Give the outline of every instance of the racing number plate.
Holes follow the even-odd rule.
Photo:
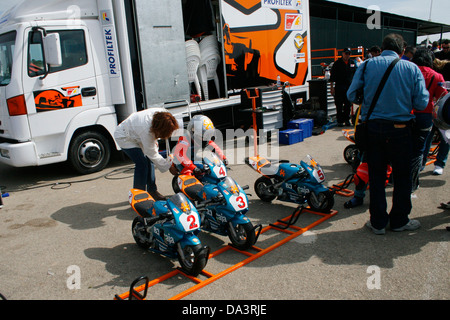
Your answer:
[[[317,181],[320,182],[324,181],[325,180],[325,176],[322,169],[320,168],[322,167],[316,166],[314,169],[313,174]]]
[[[200,225],[200,219],[198,214],[192,212],[189,214],[184,213],[180,215],[179,220],[183,227],[185,231],[192,231],[198,229]]]
[[[227,176],[226,169],[224,165],[220,165],[222,166],[215,166],[213,169],[215,175],[219,178],[223,178]]]
[[[241,194],[236,195],[232,195],[230,198],[230,202],[232,206],[236,211],[240,211],[246,209],[248,206],[248,204],[246,196],[240,193]]]

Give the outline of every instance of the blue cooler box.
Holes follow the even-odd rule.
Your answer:
[[[303,130],[299,129],[288,129],[279,132],[279,140],[280,144],[289,145],[303,141]]]
[[[295,119],[288,122],[287,127],[289,129],[299,129],[303,130],[303,138],[306,138],[312,136],[312,132],[314,124],[314,119],[302,118],[300,119]]]

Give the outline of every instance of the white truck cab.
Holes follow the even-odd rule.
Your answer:
[[[68,6],[68,2],[60,1],[40,1],[39,6],[33,8],[32,1],[25,1],[4,15],[0,24],[0,161],[17,167],[41,165],[69,160],[80,173],[87,173],[103,169],[108,163],[114,141],[110,138],[118,122],[112,98],[108,74],[109,70],[103,56],[98,54],[105,52],[102,30],[99,25],[97,2],[84,0],[82,6]],[[83,11],[76,11],[83,7]]]

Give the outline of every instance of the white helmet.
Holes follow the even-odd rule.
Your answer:
[[[450,128],[450,93],[448,93],[437,102],[433,110],[433,121],[436,126],[440,129],[445,130],[449,130]]]
[[[197,142],[205,141],[209,141],[215,133],[214,123],[206,116],[202,115],[194,115],[191,119],[187,126],[187,130],[191,136],[192,139]]]

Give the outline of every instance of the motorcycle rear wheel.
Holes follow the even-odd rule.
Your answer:
[[[328,190],[327,191],[321,192],[316,195],[313,193],[311,193],[307,200],[308,204],[312,210],[317,211],[323,213],[330,213],[331,210],[334,205],[334,194],[332,191]]]
[[[149,249],[151,245],[151,243],[143,239],[148,238],[148,233],[145,227],[144,219],[142,217],[138,216],[133,220],[132,227],[132,231],[133,237],[135,241],[138,246],[144,249]]]
[[[253,246],[256,240],[256,236],[254,228],[251,222],[243,224],[238,224],[233,227],[230,223],[228,226],[229,230],[228,231],[229,238],[233,246],[240,250],[246,250]],[[233,232],[231,229],[229,228],[233,228]]]

